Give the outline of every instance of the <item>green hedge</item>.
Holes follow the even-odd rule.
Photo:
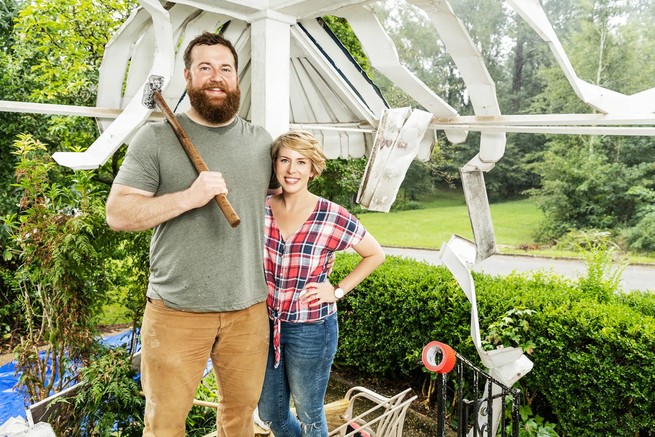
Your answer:
[[[561,436],[655,436],[655,296],[649,293],[641,293],[593,295],[573,282],[551,274],[515,275],[496,277],[474,273],[482,336],[489,335],[490,326],[497,326],[513,308],[534,310],[517,332],[519,337],[511,346],[532,343],[535,349],[529,357],[534,363],[533,371],[519,381],[520,389],[534,399],[532,408],[552,418]],[[339,304],[340,341],[335,364],[351,367],[375,377],[415,380],[426,375],[419,361],[423,346],[434,339],[444,342],[475,363],[480,363],[470,336],[470,304],[450,272],[444,267],[388,256],[387,261]],[[352,269],[360,258],[353,254],[340,254],[330,279],[335,284]]]

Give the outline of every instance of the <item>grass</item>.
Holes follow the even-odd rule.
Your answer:
[[[424,249],[439,249],[454,233],[473,241],[473,236],[468,211],[463,196],[446,192],[445,197],[425,203],[423,209],[386,213],[367,212],[357,215],[361,222],[378,240],[384,246],[421,248]],[[544,216],[531,200],[519,200],[494,204],[490,206],[497,244],[503,248],[517,248],[535,246],[533,234]]]
[[[428,249],[438,250],[454,233],[470,240],[474,240],[467,207],[462,192],[439,192],[437,199],[422,202],[422,209],[386,213],[366,212],[358,214],[358,218],[383,246]],[[492,221],[499,253],[504,254],[526,254],[556,258],[582,258],[581,253],[561,250],[537,244],[534,235],[543,219],[543,214],[532,200],[524,199],[490,204]],[[630,253],[627,257],[630,264],[655,264],[655,258]]]

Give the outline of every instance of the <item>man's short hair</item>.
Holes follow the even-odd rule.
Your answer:
[[[190,41],[184,53],[183,59],[185,67],[188,71],[190,69],[192,62],[191,51],[195,46],[204,45],[210,46],[215,45],[222,45],[228,48],[231,52],[234,58],[235,70],[238,74],[238,55],[234,47],[231,42],[217,33],[205,32],[199,35]]]

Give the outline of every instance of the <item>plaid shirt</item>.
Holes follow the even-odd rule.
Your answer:
[[[310,308],[307,304],[303,304],[298,300],[305,284],[313,282],[325,282],[329,273],[325,266],[334,252],[345,250],[359,243],[364,236],[366,231],[356,218],[341,206],[320,197],[313,212],[304,224],[285,242],[272,214],[269,197],[266,201],[265,237],[264,260],[265,277],[269,290],[267,304],[270,318],[275,322],[273,339],[276,356],[276,368],[279,363],[279,346],[281,322],[301,323],[320,320],[336,312],[336,303],[325,303],[317,307]]]

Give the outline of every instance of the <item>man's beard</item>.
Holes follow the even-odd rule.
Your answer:
[[[211,124],[221,124],[229,122],[238,112],[240,104],[240,90],[237,84],[236,90],[229,90],[221,88],[226,94],[222,99],[217,99],[204,93],[204,89],[209,88],[214,88],[218,85],[212,85],[196,88],[192,87],[189,80],[187,83],[187,92],[191,105],[199,115]]]

